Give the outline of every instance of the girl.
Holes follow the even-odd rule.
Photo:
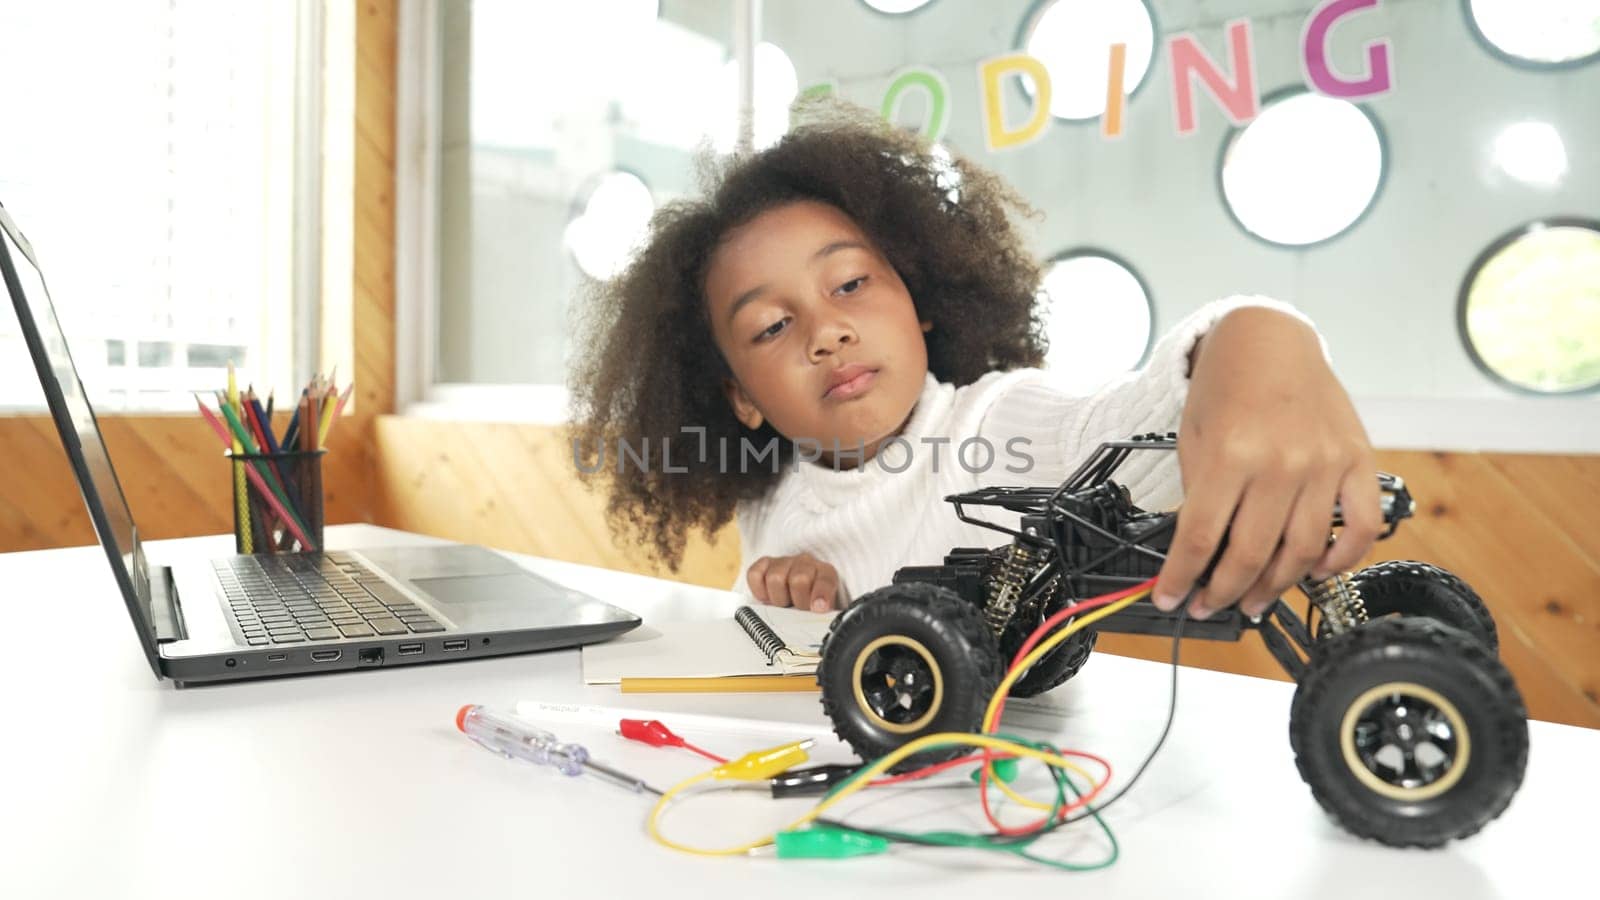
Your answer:
[[[1058,484],[1102,441],[1176,430],[1178,453],[1136,452],[1116,476],[1145,509],[1184,505],[1153,599],[1168,611],[1186,598],[1226,532],[1229,544],[1206,586],[1195,590],[1188,609],[1199,619],[1235,602],[1255,616],[1297,579],[1351,569],[1372,545],[1381,526],[1374,455],[1350,401],[1328,366],[1325,345],[1307,318],[1285,304],[1264,298],[1231,298],[1210,302],[1160,338],[1147,365],[1086,397],[1066,394],[1045,381],[1038,270],[1007,214],[1033,212],[995,176],[963,160],[943,164],[921,141],[861,112],[840,111],[794,130],[772,148],[728,162],[701,200],[668,204],[652,220],[650,240],[619,278],[597,286],[579,325],[572,391],[577,412],[573,454],[586,478],[607,480],[613,528],[644,540],[654,556],[676,571],[689,529],[713,533],[736,515],[743,557],[735,589],[767,603],[827,610],[886,583],[900,565],[939,563],[953,546],[993,546],[1002,536],[958,520],[944,496],[990,484]],[[1334,501],[1342,502],[1346,525],[1330,545]]]

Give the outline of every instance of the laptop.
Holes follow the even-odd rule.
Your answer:
[[[185,684],[436,662],[576,646],[608,639],[640,625],[636,615],[532,573],[486,548],[458,544],[277,555],[237,555],[170,566],[149,566],[142,551],[139,530],[124,497],[108,451],[78,375],[31,245],[0,205],[0,271],[95,530],[107,556],[146,657],[157,676]]]

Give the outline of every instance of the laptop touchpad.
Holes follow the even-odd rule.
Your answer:
[[[481,626],[491,624],[529,626],[609,621],[617,617],[614,610],[589,598],[524,573],[488,575],[432,577],[411,579],[409,584],[428,595],[444,614],[463,626]]]
[[[412,579],[411,583],[440,605],[463,611],[488,614],[504,611],[525,610],[536,604],[529,601],[550,599],[542,585],[519,574],[456,576]]]

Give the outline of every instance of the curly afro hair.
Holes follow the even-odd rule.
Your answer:
[[[704,289],[709,261],[725,235],[770,209],[801,200],[822,201],[848,214],[877,246],[905,283],[920,320],[934,323],[926,339],[930,371],[941,381],[964,386],[988,372],[1041,365],[1047,346],[1037,304],[1041,273],[1008,214],[1037,215],[1000,177],[959,158],[940,159],[927,142],[843,101],[813,98],[795,107],[801,123],[769,149],[702,163],[703,198],[667,203],[652,217],[648,242],[616,278],[591,284],[576,313],[574,341],[577,356],[569,376],[574,420],[569,432],[579,476],[592,488],[598,482],[609,486],[607,513],[614,536],[639,543],[656,560],[677,572],[688,533],[698,526],[708,537],[731,521],[738,501],[763,496],[793,459],[795,447],[766,423],[753,433],[737,421],[720,385],[733,375],[712,339]],[[737,458],[743,437],[757,448],[778,447],[777,461],[746,468],[718,462]]]

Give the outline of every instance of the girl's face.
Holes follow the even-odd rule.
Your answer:
[[[932,324],[920,322],[908,291],[892,266],[849,216],[833,206],[817,201],[797,201],[767,211],[726,235],[711,259],[705,287],[714,339],[735,377],[722,385],[739,420],[752,430],[767,421],[787,439],[815,441],[823,450],[822,460],[832,462],[835,443],[844,452],[865,445],[863,460],[871,458],[881,443],[901,431],[922,391],[928,366],[924,334]],[[856,464],[853,455],[839,462]]]

